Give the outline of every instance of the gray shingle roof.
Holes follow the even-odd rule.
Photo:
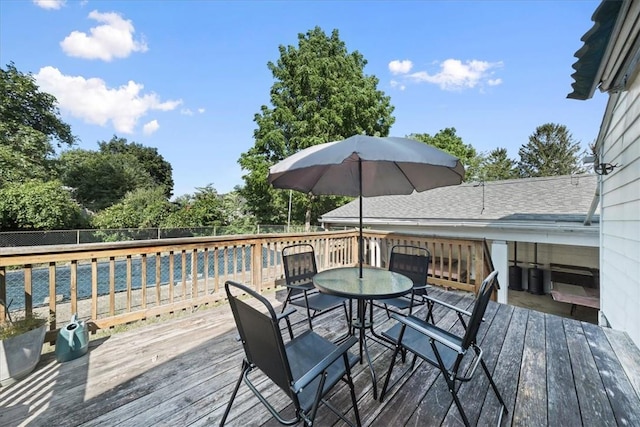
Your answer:
[[[590,174],[520,179],[487,182],[483,184],[475,183],[467,183],[456,186],[443,187],[409,195],[363,198],[363,216],[365,223],[369,220],[450,220],[507,221],[511,220],[524,221],[561,221],[582,222],[586,216],[596,192],[597,176]],[[354,219],[358,218],[358,199],[323,215],[321,220],[327,222]]]

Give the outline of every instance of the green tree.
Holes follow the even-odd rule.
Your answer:
[[[151,177],[156,185],[165,187],[165,196],[169,199],[172,195],[174,183],[172,176],[172,166],[158,152],[157,148],[147,147],[135,142],[130,143],[124,138],[120,138],[114,135],[110,141],[102,141],[98,142],[100,152],[114,154],[127,154],[136,158],[139,164]]]
[[[408,137],[431,145],[448,153],[456,157],[461,161],[465,168],[465,181],[467,182],[479,179],[480,165],[482,161],[482,157],[477,152],[473,146],[464,143],[461,137],[457,136],[455,128],[445,128],[432,136],[426,133],[418,134],[410,134]]]
[[[528,144],[522,146],[519,150],[520,161],[518,163],[519,172],[521,177],[539,177],[565,175],[584,172],[584,169],[580,166],[578,154],[580,150],[579,142],[574,141],[572,136],[564,125],[548,123],[537,127],[535,131],[529,138]]]
[[[54,96],[39,90],[32,75],[22,73],[16,69],[15,64],[9,63],[6,69],[0,68],[0,187],[12,182],[20,182],[31,179],[49,180],[55,178],[53,158],[55,151],[52,141],[56,141],[58,146],[64,145],[72,146],[76,139],[71,132],[70,126],[61,120]]]
[[[120,201],[129,192],[139,188],[154,188],[156,184],[147,171],[141,166],[136,158],[129,154],[99,152],[81,149],[74,149],[62,153],[59,160],[62,181],[67,186],[73,188],[76,199],[84,206],[93,211],[104,209]]]
[[[166,228],[183,227],[201,227],[225,225],[224,221],[222,205],[222,198],[215,189],[211,183],[205,187],[198,188],[194,195],[186,195],[177,200],[178,208],[167,217],[163,222],[162,226]]]
[[[142,228],[159,227],[170,215],[173,210],[173,205],[165,198],[164,189],[161,185],[148,188],[139,188],[127,193],[121,201],[97,213],[94,217],[92,223],[99,228]]]
[[[304,34],[298,34],[298,46],[279,46],[280,57],[276,63],[269,62],[268,66],[275,80],[271,90],[271,106],[262,106],[260,112],[253,117],[257,127],[254,131],[255,145],[240,156],[239,162],[243,170],[247,172],[243,177],[245,184],[242,191],[249,209],[260,223],[281,224],[286,222],[289,196],[288,191],[274,190],[267,182],[268,167],[299,150],[318,144],[341,139],[357,134],[387,136],[390,128],[395,120],[389,97],[377,88],[378,78],[363,74],[367,62],[358,51],[349,52],[336,29],[328,37],[321,28],[317,27]],[[344,202],[345,198],[306,197],[302,199],[295,199],[303,201],[304,216],[295,218],[309,224],[320,203],[330,209]]]
[[[221,196],[221,211],[223,223],[230,226],[235,224],[246,225],[246,224],[255,225],[255,218],[248,212],[246,200],[241,196],[240,187],[236,186],[234,190]]]
[[[73,200],[69,192],[64,189],[59,181],[55,180],[44,183],[32,180],[22,183],[11,183],[0,189],[0,230],[5,231],[28,230],[46,230],[80,228],[86,226],[87,221],[79,204]]]
[[[496,148],[490,152],[483,160],[481,164],[480,171],[481,178],[486,181],[504,180],[517,178],[518,176],[517,162],[514,160],[509,158],[506,148]]]

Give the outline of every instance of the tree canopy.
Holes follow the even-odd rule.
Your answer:
[[[486,181],[504,180],[517,178],[518,176],[517,162],[509,158],[505,148],[496,148],[483,158],[480,169],[481,178]]]
[[[63,188],[61,183],[55,180],[46,182],[32,180],[22,183],[11,183],[0,189],[0,230],[5,231],[30,230],[45,230],[75,228],[80,228],[86,225],[86,219],[79,204],[74,201],[68,191]]]
[[[23,73],[17,70],[14,64],[10,62],[5,69],[0,68],[0,187],[13,183],[17,183],[32,179],[43,180],[55,179],[54,140],[60,145],[71,146],[75,143],[76,138],[72,135],[70,126],[61,119],[54,96],[39,90],[32,75]]]
[[[98,142],[100,152],[114,154],[127,154],[135,157],[142,168],[147,171],[156,185],[164,187],[164,192],[167,198],[171,197],[173,190],[174,182],[172,176],[172,166],[158,152],[157,148],[147,147],[135,142],[129,142],[124,138],[120,138],[114,135],[110,141],[102,141]]]
[[[253,119],[257,126],[254,132],[255,145],[240,156],[239,163],[246,173],[243,177],[245,185],[242,191],[249,209],[261,223],[284,223],[287,217],[289,192],[271,188],[267,181],[268,167],[302,149],[318,144],[342,139],[357,134],[387,136],[390,128],[395,120],[389,97],[377,88],[378,78],[363,74],[367,62],[358,51],[349,52],[344,42],[340,40],[338,30],[334,30],[329,37],[319,26],[305,33],[298,35],[298,46],[279,46],[279,60],[267,64],[275,80],[270,93],[271,106],[263,105]],[[296,221],[309,223],[321,203],[328,210],[344,202],[346,198],[332,197],[311,197],[297,194],[293,197],[297,212],[304,211],[304,217],[294,216]]]
[[[139,188],[147,188],[156,186],[149,173],[143,168],[135,157],[129,154],[102,152],[80,149],[65,151],[60,157],[61,177],[64,184],[73,189],[75,198],[84,206],[95,212],[109,207],[118,202],[129,192]]]
[[[93,219],[93,225],[99,228],[139,228],[160,227],[167,217],[169,217],[173,208],[171,203],[166,199],[163,188],[158,186],[143,188],[138,188],[128,192],[121,201],[104,209],[96,214]]]
[[[537,127],[535,131],[529,138],[529,142],[519,149],[520,160],[518,166],[520,177],[538,177],[564,175],[585,172],[580,165],[578,155],[580,148],[579,142],[574,141],[572,136],[564,125],[548,123]]]
[[[452,127],[441,130],[432,136],[427,133],[417,134],[411,134],[407,137],[429,144],[458,158],[465,167],[465,181],[468,182],[479,178],[479,170],[482,159],[473,146],[469,144],[465,144],[462,139],[456,133],[456,129]]]
[[[48,138],[52,138],[58,141],[58,144],[73,145],[76,139],[72,134],[70,126],[61,119],[56,104],[56,99],[53,95],[39,91],[34,78],[31,74],[25,74],[17,70],[13,63],[9,63],[6,70],[0,68],[0,118],[0,122],[3,126],[2,134],[16,135],[21,129],[28,128],[40,133]]]

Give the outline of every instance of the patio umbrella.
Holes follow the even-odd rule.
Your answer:
[[[464,175],[464,167],[457,158],[432,146],[412,139],[395,137],[376,137],[361,135],[356,135],[343,140],[316,145],[300,151],[284,159],[270,168],[268,180],[276,188],[291,189],[315,195],[337,195],[359,197],[359,253],[360,277],[362,277],[363,247],[362,232],[362,198],[385,195],[400,195],[411,194],[414,190],[419,192],[438,187],[458,184],[462,182]]]

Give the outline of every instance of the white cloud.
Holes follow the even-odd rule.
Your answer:
[[[53,10],[57,10],[61,8],[65,5],[66,1],[67,0],[33,0],[33,3],[37,5],[39,7],[45,9]]]
[[[395,80],[391,80],[390,83],[390,84],[392,88],[396,88],[402,91],[403,91],[406,89],[406,85],[403,84]]]
[[[157,120],[152,120],[144,125],[143,128],[143,133],[146,135],[150,135],[157,131],[158,130],[160,126]]]
[[[392,60],[388,65],[390,72],[395,75],[400,74],[405,74],[411,71],[413,65],[412,61],[408,60]]]
[[[133,81],[116,88],[109,88],[103,80],[98,78],[92,78],[86,79],[81,76],[70,76],[64,75],[56,68],[48,66],[43,68],[34,76],[41,90],[52,94],[57,98],[60,109],[68,112],[73,116],[81,119],[88,123],[106,126],[110,121],[117,132],[129,134],[133,133],[138,122],[146,113],[153,110],[167,111],[173,110],[182,104],[182,100],[161,101],[155,93],[142,93],[144,86]]]
[[[424,82],[436,84],[443,90],[460,90],[486,84],[493,86],[501,84],[503,80],[492,78],[493,70],[502,66],[502,62],[498,62],[492,63],[485,61],[474,60],[463,62],[457,59],[448,59],[440,64],[440,71],[432,75],[425,71],[416,72],[407,76],[415,82]]]
[[[133,52],[146,52],[148,48],[145,40],[134,40],[132,35],[136,32],[131,21],[123,19],[118,13],[100,13],[94,10],[87,17],[105,25],[99,25],[90,29],[90,34],[78,31],[71,32],[60,44],[64,52],[70,56],[88,59],[99,59],[108,62],[115,58],[125,58]]]
[[[202,114],[206,111],[205,108],[198,108],[198,113]]]
[[[182,115],[193,116],[194,114],[192,110],[187,108],[182,108],[180,112]]]

